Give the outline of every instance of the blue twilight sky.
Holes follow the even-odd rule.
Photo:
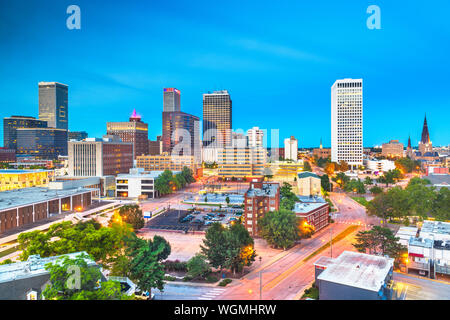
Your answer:
[[[181,90],[181,110],[202,117],[202,93],[222,89],[229,89],[233,102],[233,128],[246,130],[255,125],[265,129],[280,129],[280,140],[292,135],[299,139],[299,147],[317,146],[321,137],[325,146],[330,146],[330,88],[335,80],[341,78],[364,78],[364,146],[378,145],[391,139],[397,139],[406,144],[410,133],[413,145],[417,145],[426,111],[431,138],[434,145],[448,145],[450,141],[450,23],[450,1],[351,0],[283,1],[242,0],[212,1],[202,0],[180,1],[144,0],[139,1],[59,0],[0,0],[0,118],[14,114],[38,116],[38,81],[58,81],[69,85],[69,127],[71,131],[86,130],[91,137],[105,134],[107,121],[126,121],[134,107],[149,125],[149,138],[153,139],[161,133],[163,87],[175,87]],[[381,30],[368,30],[366,8],[373,3],[381,8]],[[75,4],[81,8],[81,30],[67,30],[67,6]]]

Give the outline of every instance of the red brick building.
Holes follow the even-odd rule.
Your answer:
[[[254,237],[258,235],[257,220],[267,212],[279,210],[280,198],[280,187],[279,183],[267,182],[263,182],[262,179],[254,179],[250,184],[249,190],[245,193],[244,202],[244,225],[249,232]]]
[[[321,202],[315,201],[313,202],[297,202],[293,210],[296,216],[307,222],[309,225],[313,226],[316,232],[327,226],[329,223],[329,206],[327,202]],[[312,201],[317,198],[312,197],[311,200]]]

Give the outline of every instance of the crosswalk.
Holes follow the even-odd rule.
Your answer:
[[[215,298],[223,293],[226,289],[216,288],[213,289],[207,292],[198,298],[198,300],[211,300],[215,299]]]
[[[362,223],[351,221],[341,221],[337,220],[337,221],[334,222],[336,223],[350,225],[359,225],[364,227],[364,226],[368,227],[371,225]]]

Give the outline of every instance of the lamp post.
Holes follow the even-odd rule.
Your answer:
[[[259,257],[260,265],[259,278],[260,294],[260,300],[262,300],[262,273],[261,264],[262,258],[261,256]]]
[[[332,259],[332,226],[330,226],[330,256]]]

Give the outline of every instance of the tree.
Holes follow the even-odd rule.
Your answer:
[[[288,210],[293,210],[295,205],[295,202],[298,202],[298,198],[292,191],[292,186],[288,183],[284,182],[282,187],[280,189],[280,199],[281,197],[280,203],[280,207],[285,209]]]
[[[351,180],[347,183],[345,184],[344,189],[345,191],[350,192],[355,192],[359,194],[361,194],[365,193],[365,190],[364,183],[358,179],[359,180]]]
[[[129,267],[131,280],[133,280],[142,291],[148,291],[151,297],[151,288],[157,288],[162,291],[164,287],[164,277],[165,273],[163,264],[160,262],[163,257],[166,257],[168,243],[165,241],[157,240],[157,241],[149,239],[146,240],[138,238],[134,233],[128,241],[129,245],[127,252],[130,258],[130,263]]]
[[[442,187],[436,195],[436,196],[433,201],[432,209],[432,213],[433,217],[440,221],[445,221],[450,220],[450,189],[443,187]]]
[[[145,224],[145,222],[142,211],[138,205],[125,205],[119,209],[119,213],[123,221],[124,222],[130,224],[133,228],[135,230],[141,229]]]
[[[398,169],[403,173],[419,172],[420,170],[420,165],[421,167],[420,161],[416,160],[413,160],[407,157],[404,158],[396,159],[395,164],[396,168]]]
[[[229,269],[234,272],[242,270],[244,266],[250,266],[256,257],[256,253],[253,247],[253,240],[248,232],[242,224],[234,224],[229,228],[225,228],[219,223],[213,223],[207,231],[201,247],[201,252],[205,255],[212,266],[218,268],[222,271],[224,268]]]
[[[350,181],[350,179],[345,173],[341,172],[339,172],[336,176],[331,179],[335,182],[342,188]]]
[[[46,286],[42,293],[43,297],[48,300],[118,300],[131,299],[126,295],[121,293],[120,283],[112,281],[100,282],[102,276],[98,267],[94,266],[89,266],[85,259],[90,258],[85,253],[74,258],[64,257],[59,258],[55,263],[49,263],[44,268],[49,271],[51,284]],[[80,271],[75,273],[72,271],[75,266]],[[79,279],[74,279],[74,275],[79,275]]]
[[[345,172],[349,170],[349,164],[348,166],[347,162],[343,161],[341,161],[338,166],[338,167],[341,172]]]
[[[311,173],[312,169],[312,168],[309,162],[307,161],[305,161],[304,164],[304,171],[310,171]]]
[[[200,254],[197,254],[191,258],[187,263],[187,272],[190,277],[195,278],[199,277],[203,278],[207,276],[211,271],[211,268],[204,255]]]
[[[336,170],[337,170],[336,165],[335,163],[329,162],[325,164],[325,166],[324,171],[329,175],[333,175]]]
[[[365,253],[373,254],[378,255],[387,255],[392,258],[399,259],[403,253],[408,249],[399,243],[399,238],[396,237],[390,229],[378,226],[374,226],[371,230],[365,231],[359,231],[355,237],[356,241],[353,245],[357,251]]]
[[[186,184],[190,184],[194,182],[195,182],[195,177],[194,179],[193,173],[191,169],[187,167],[183,167],[182,171],[181,173],[184,178],[184,179],[186,182]],[[217,168],[217,164],[214,162],[215,167]]]
[[[230,201],[230,198],[227,196],[225,200],[228,205],[229,205]]]
[[[294,245],[296,241],[300,239],[301,236],[299,228],[299,220],[293,212],[285,209],[279,209],[281,210],[266,213],[263,217],[258,219],[259,235],[263,238],[271,245],[277,248],[282,248],[285,250]]]
[[[172,193],[176,188],[174,178],[171,170],[165,170],[160,176],[155,179],[155,190],[156,190],[162,195],[164,195]]]
[[[370,190],[369,190],[372,194],[377,195],[383,192],[383,189],[377,186],[372,186],[374,187],[370,188]]]
[[[325,174],[320,177],[321,181],[321,186],[323,189],[323,190],[328,192],[332,191],[331,189],[331,185],[329,177],[327,174]]]
[[[372,178],[369,177],[369,176],[366,176],[365,180],[364,178],[364,184],[368,186],[371,185],[373,185],[373,181]]]
[[[22,260],[27,260],[30,255],[38,254],[42,257],[46,257],[84,251],[91,255],[97,261],[106,261],[110,257],[116,255],[123,246],[124,236],[131,232],[126,225],[116,225],[113,227],[102,227],[99,223],[94,220],[89,221],[72,224],[72,222],[68,221],[51,225],[48,231],[34,231],[26,233],[21,233],[18,238],[19,248],[22,252],[21,257]]]

